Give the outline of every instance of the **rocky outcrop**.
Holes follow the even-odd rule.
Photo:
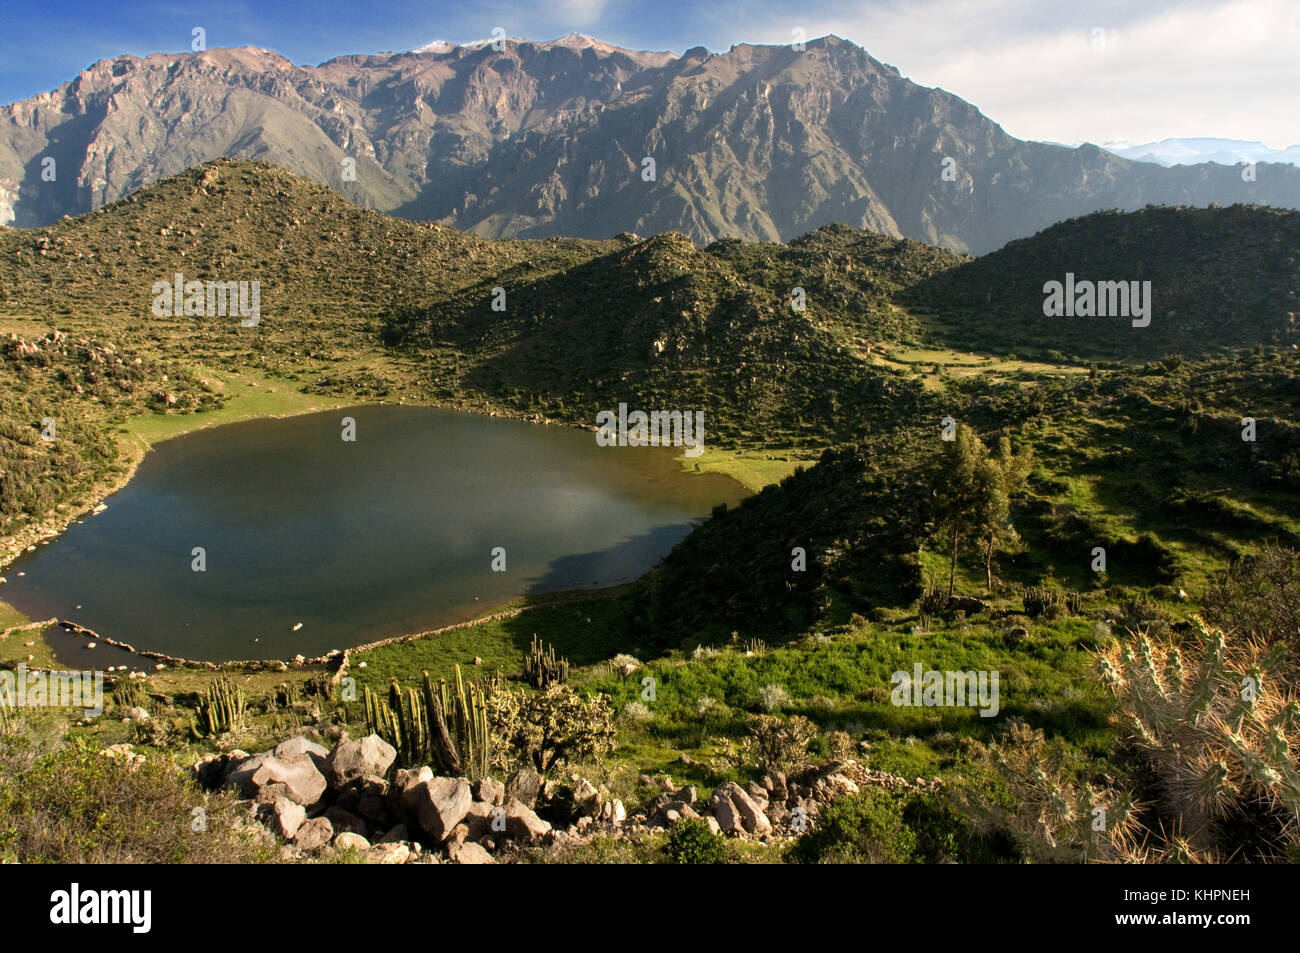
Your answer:
[[[559,851],[577,848],[597,835],[638,839],[688,819],[701,819],[719,835],[761,841],[796,837],[812,827],[823,805],[873,785],[896,791],[935,789],[941,782],[897,777],[852,761],[832,762],[791,777],[774,770],[749,783],[725,782],[703,797],[695,784],[676,785],[668,777],[657,782],[659,792],[633,813],[606,789],[577,774],[545,780],[529,769],[513,773],[508,780],[438,777],[430,767],[392,769],[395,751],[375,735],[352,741],[344,735],[332,751],[305,736],[287,739],[266,752],[209,756],[194,766],[194,776],[207,787],[227,787],[238,791],[268,830],[284,841],[284,859],[307,859],[346,849],[376,864],[435,863],[483,864],[517,859],[521,852],[544,847]],[[657,783],[644,775],[641,783]]]

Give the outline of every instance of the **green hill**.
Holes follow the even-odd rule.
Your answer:
[[[1227,208],[1150,207],[1133,213],[1100,212],[1066,221],[910,287],[903,297],[915,308],[936,316],[931,336],[949,346],[1028,356],[1061,355],[1073,360],[1153,359],[1172,353],[1191,355],[1263,343],[1289,347],[1296,339],[1295,315],[1300,307],[1300,213],[1235,204]],[[1065,282],[1068,272],[1079,281],[1149,282],[1153,304],[1149,327],[1135,327],[1129,317],[1045,317],[1044,286],[1049,281]]]

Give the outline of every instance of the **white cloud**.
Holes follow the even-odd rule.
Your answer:
[[[1300,142],[1300,5],[1294,0],[1236,0],[1137,7],[1103,1],[1049,6],[1024,0],[921,0],[915,3],[870,7],[848,17],[813,17],[794,11],[779,22],[754,23],[768,42],[783,42],[793,21],[801,20],[810,37],[832,32],[858,43],[918,83],[945,88],[977,106],[1014,136],[1064,142],[1125,140],[1142,143],[1177,136],[1207,136],[1259,140],[1277,149]],[[1093,30],[1102,30],[1103,46],[1096,49]]]

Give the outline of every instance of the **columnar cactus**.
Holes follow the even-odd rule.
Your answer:
[[[464,684],[458,665],[454,687],[441,678],[435,684],[427,672],[423,673],[421,691],[409,688],[402,692],[395,678],[391,683],[387,702],[366,687],[364,695],[368,730],[385,739],[397,750],[399,763],[408,766],[430,763],[446,774],[474,779],[487,776],[491,746],[484,687],[477,683]]]

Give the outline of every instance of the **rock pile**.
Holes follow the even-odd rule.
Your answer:
[[[857,794],[866,786],[880,786],[891,790],[930,789],[941,786],[939,779],[910,781],[848,760],[805,770],[793,781],[780,771],[766,771],[761,779],[743,786],[733,781],[718,786],[706,804],[699,800],[694,784],[676,788],[668,778],[660,782],[661,792],[631,818],[632,825],[651,829],[667,827],[684,818],[702,817],[715,833],[745,838],[766,839],[773,836],[797,836],[809,829],[823,805],[843,797]],[[643,777],[641,781],[653,783],[651,778]]]
[[[357,849],[370,863],[492,863],[503,849],[550,844],[555,828],[534,809],[540,804],[586,828],[599,818],[613,826],[627,817],[621,802],[610,801],[584,778],[573,785],[544,782],[534,771],[518,771],[505,783],[489,778],[471,782],[461,778],[437,777],[431,768],[398,769],[387,779],[396,757],[395,749],[373,733],[357,741],[344,736],[332,751],[304,736],[291,738],[272,749],[253,755],[238,751],[222,756],[209,756],[193,767],[197,781],[210,788],[234,788],[264,825],[285,840],[284,855],[288,860],[336,849]]]
[[[308,858],[343,849],[359,851],[369,863],[492,863],[515,856],[519,849],[547,845],[572,849],[600,832],[620,838],[641,836],[688,818],[702,818],[717,834],[762,840],[797,836],[810,828],[823,805],[873,784],[895,790],[937,787],[940,781],[908,780],[870,769],[852,760],[807,769],[793,778],[771,770],[755,783],[725,782],[703,800],[694,784],[677,787],[668,778],[658,782],[660,792],[630,816],[622,802],[576,773],[565,780],[545,780],[531,770],[516,771],[506,782],[437,776],[430,767],[394,769],[396,750],[375,734],[354,741],[344,734],[332,751],[306,736],[292,737],[266,752],[211,755],[194,766],[195,777],[208,788],[234,788],[263,826],[285,840],[284,859]]]

